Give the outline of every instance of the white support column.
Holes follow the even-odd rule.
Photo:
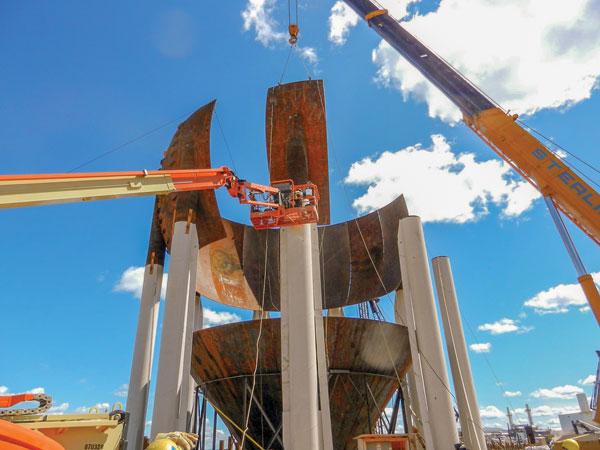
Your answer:
[[[192,431],[187,429],[191,424],[190,419],[193,407],[193,400],[196,383],[191,375],[191,367],[192,345],[193,332],[196,331],[196,308],[198,301],[198,296],[195,289],[196,285],[198,254],[198,242],[197,233],[190,237],[190,254],[189,277],[187,315],[185,329],[185,343],[184,352],[182,356],[182,378],[181,399],[179,406],[178,417],[181,418],[184,427],[181,431]]]
[[[283,422],[283,438],[285,450],[296,450],[319,449],[319,425],[315,328],[313,273],[312,263],[311,226],[307,224],[280,228],[281,301],[281,335]]]
[[[155,437],[157,433],[184,430],[186,417],[180,415],[180,404],[183,400],[187,405],[187,399],[182,397],[182,383],[188,380],[187,374],[183,374],[184,354],[186,339],[186,330],[190,289],[190,268],[192,259],[197,260],[197,237],[195,224],[191,223],[187,234],[185,221],[175,222],[172,240],[168,279],[159,356],[159,361],[153,411],[151,437]]]
[[[409,413],[407,419],[409,426],[416,426],[418,433],[422,436],[426,436],[424,429],[424,423],[427,423],[427,435],[431,436],[427,413],[426,402],[422,378],[421,363],[420,358],[418,358],[418,349],[416,343],[416,337],[414,327],[414,317],[409,323],[407,312],[408,310],[412,314],[412,307],[406,304],[406,300],[404,294],[404,289],[398,289],[395,294],[394,313],[396,323],[407,327],[409,335],[409,343],[411,347],[411,355],[413,355],[411,366],[407,372],[406,376],[408,387],[408,395],[405,395],[405,400],[407,407]],[[419,381],[419,389],[417,389],[417,378]],[[407,433],[412,432],[412,429],[404,431]],[[403,286],[407,286],[407,282],[403,281]],[[415,417],[413,421],[413,413]],[[421,411],[425,412],[422,415]]]
[[[311,242],[313,289],[315,320],[316,343],[319,396],[320,404],[320,433],[322,446],[320,448],[323,450],[333,450],[333,444],[329,395],[328,366],[327,353],[324,329],[323,302],[321,284],[320,257],[319,248],[318,230],[316,224],[310,224],[311,234]]]
[[[413,308],[410,293],[406,259],[403,248],[399,246],[402,282],[404,289],[396,292],[395,317],[400,323],[408,328],[409,342],[412,359],[412,364],[407,376],[409,384],[410,400],[411,407],[417,419],[416,424],[419,433],[424,439],[426,444],[433,447],[433,436],[431,427],[423,378],[423,372],[417,339]]]
[[[412,306],[416,336],[423,377],[432,441],[427,442],[428,449],[439,450],[451,450],[459,440],[455,422],[448,377],[444,355],[440,329],[435,302],[423,232],[420,217],[410,216],[400,220],[399,233],[399,243],[402,277],[405,294],[410,293],[410,298],[405,303]],[[417,356],[413,352],[413,359]],[[406,270],[402,270],[403,264]]]
[[[161,264],[145,265],[143,284],[133,357],[127,398],[126,409],[130,414],[127,436],[128,446],[132,449],[137,449],[142,447],[145,425],[155,342],[160,300],[160,296],[163,277],[163,264],[161,260]]]
[[[471,369],[455,288],[449,257],[437,257],[432,260],[434,275],[444,330],[446,344],[449,357],[464,442],[468,450],[486,450],[486,444]]]

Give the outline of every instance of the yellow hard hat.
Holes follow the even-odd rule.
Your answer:
[[[146,450],[180,450],[180,446],[179,448],[172,440],[168,439],[157,439],[151,444],[150,445]]]
[[[567,450],[579,450],[579,445],[577,441],[571,439],[567,439],[563,441],[562,440],[561,446],[562,444],[562,449]]]

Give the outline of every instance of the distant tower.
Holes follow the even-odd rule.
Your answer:
[[[514,424],[512,418],[512,414],[509,408],[508,407],[506,408],[507,414],[507,415],[509,423],[509,427],[511,430],[514,429]]]
[[[528,404],[526,404],[526,406],[525,411],[527,412],[529,424],[533,427],[534,425],[533,418],[531,412],[531,410]]]

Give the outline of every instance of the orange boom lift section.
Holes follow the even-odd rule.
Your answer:
[[[63,174],[8,175],[0,176],[0,209],[75,202],[154,195],[166,195],[171,193],[213,189],[225,187],[231,196],[238,199],[239,203],[251,205],[250,221],[257,230],[310,223],[316,223],[318,219],[318,191],[314,184],[295,185],[291,180],[277,181],[268,186],[253,183],[240,179],[227,166],[214,169],[174,170]]]

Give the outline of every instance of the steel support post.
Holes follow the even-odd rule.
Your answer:
[[[186,345],[188,318],[188,309],[190,294],[190,287],[195,285],[195,272],[191,272],[192,259],[196,260],[198,244],[196,228],[195,224],[191,222],[188,229],[185,221],[175,222],[171,248],[171,252],[160,347],[157,380],[155,393],[151,435],[153,439],[160,432],[184,430],[186,425],[187,416],[180,414],[180,403],[185,402],[187,410],[188,397],[183,397],[183,391],[187,392],[187,388],[183,388],[183,383],[188,384],[188,372],[184,372],[184,352]]]
[[[414,353],[412,344],[411,351],[414,360],[418,354],[422,362],[421,367],[432,440],[426,443],[429,449],[439,450],[452,449],[459,440],[452,403],[441,335],[423,232],[420,217],[410,216],[400,220],[399,233],[399,246],[403,285],[406,297],[408,292],[410,296],[405,303],[412,306],[415,332],[418,343],[418,353]],[[425,411],[421,408],[422,416]],[[410,323],[410,314],[407,315]]]
[[[466,342],[464,335],[450,262],[448,257],[437,257],[432,260],[433,271],[444,330],[446,345],[449,357],[464,443],[469,450],[486,450],[486,444],[471,369]]]
[[[127,441],[130,449],[138,449],[142,447],[145,425],[155,342],[162,284],[165,253],[165,246],[158,223],[155,209],[155,213],[151,229],[147,261],[145,268],[136,335],[131,368],[126,408],[130,415],[127,433]]]
[[[280,232],[281,298],[281,344],[283,423],[284,447],[288,450],[320,449],[319,428],[317,360],[316,355],[313,268],[311,224],[283,227]]]

